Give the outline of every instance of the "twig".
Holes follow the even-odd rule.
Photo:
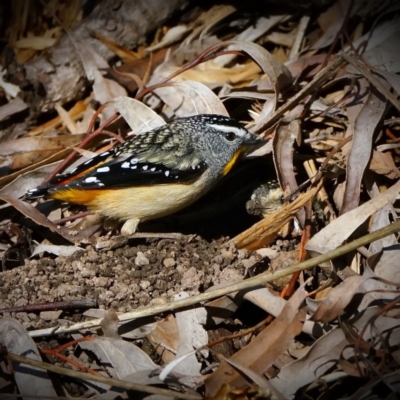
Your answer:
[[[38,348],[42,354],[50,355],[54,357],[58,358],[74,366],[81,371],[89,373],[98,376],[103,376],[98,372],[85,366],[76,361],[71,359],[65,355],[60,353],[69,347],[82,342],[87,341],[92,341],[95,339],[90,336],[80,338],[69,342],[65,344],[54,349],[42,348]]]
[[[346,61],[340,54],[338,58],[322,70],[316,74],[312,81],[310,82],[301,90],[284,104],[277,110],[273,114],[268,120],[257,127],[257,131],[254,133],[261,133],[268,130],[270,128],[288,111],[292,109],[299,104],[302,99],[308,95],[318,86],[322,84],[326,81],[333,75],[341,68],[346,65]]]
[[[19,306],[11,307],[0,309],[0,314],[6,313],[16,312],[14,313],[23,312],[36,312],[58,310],[62,310],[82,308],[90,308],[97,307],[97,300],[91,299],[79,299],[81,300],[64,301],[48,303],[33,304],[24,306]]]
[[[39,368],[62,375],[83,380],[102,383],[111,386],[113,386],[129,390],[133,390],[145,393],[162,395],[165,396],[178,399],[193,400],[197,400],[201,399],[200,395],[197,396],[170,390],[124,381],[117,379],[100,376],[96,376],[91,374],[64,368],[40,361],[35,360],[12,353],[9,353],[4,356],[9,360],[28,365]]]
[[[82,148],[90,141],[95,137],[102,133],[102,129],[106,127],[120,117],[118,114],[114,114],[114,115],[104,122],[100,127],[90,134],[79,144],[78,148]],[[74,149],[68,156],[52,173],[42,184],[41,186],[48,184],[54,177],[64,169],[75,156],[77,153]],[[91,128],[87,131],[90,132]]]
[[[220,297],[236,291],[250,289],[264,284],[294,273],[314,267],[320,264],[348,253],[360,247],[387,236],[400,231],[400,220],[399,220],[381,229],[355,240],[329,252],[284,269],[265,273],[231,285],[170,303],[155,305],[131,312],[119,315],[118,317],[121,322],[170,311],[193,305],[199,303]],[[54,333],[62,333],[71,332],[98,327],[103,319],[95,319],[95,320],[79,323],[73,325],[68,327],[63,326],[56,329],[52,328],[32,331],[29,332],[30,336],[34,337],[50,335]]]
[[[272,315],[270,315],[254,326],[250,328],[241,331],[235,334],[228,335],[220,338],[211,342],[204,346],[201,347],[206,348],[208,348],[213,347],[228,340],[230,340],[244,336],[248,335],[248,334],[256,332],[257,330],[270,323],[271,323],[274,318]],[[202,350],[202,348],[200,348],[196,350]]]
[[[69,216],[52,222],[55,224],[58,225],[66,224],[64,223],[74,221],[76,220],[93,214],[93,213],[89,211],[85,211],[83,212],[82,212],[75,214]]]

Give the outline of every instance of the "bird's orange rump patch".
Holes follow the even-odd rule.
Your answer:
[[[58,190],[53,193],[49,193],[48,197],[57,200],[64,201],[77,204],[86,205],[90,205],[95,199],[98,196],[104,191],[100,190],[90,190],[74,189],[70,188],[72,189]]]

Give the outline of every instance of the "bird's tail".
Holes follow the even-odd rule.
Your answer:
[[[50,185],[47,185],[49,186],[40,187],[33,189],[29,190],[25,193],[24,198],[26,200],[34,200],[39,198],[46,197],[50,188],[54,186]]]

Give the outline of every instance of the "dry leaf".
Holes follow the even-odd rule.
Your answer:
[[[286,349],[288,344],[295,336],[301,332],[302,327],[305,317],[305,311],[298,310],[306,296],[305,288],[299,288],[286,304],[279,316],[245,347],[240,350],[231,357],[232,361],[237,362],[251,369],[261,375],[265,370],[269,368],[277,357]],[[214,395],[224,383],[236,386],[243,385],[245,382],[243,378],[227,364],[222,364],[214,373],[209,376],[205,382],[207,395]]]

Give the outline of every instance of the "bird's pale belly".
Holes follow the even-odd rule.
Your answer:
[[[158,185],[143,187],[138,187],[124,188],[116,190],[108,190],[93,199],[88,206],[92,210],[100,213],[108,217],[124,220],[131,219],[138,219],[142,221],[159,218],[173,213],[182,209],[194,202],[206,192],[204,182],[206,177],[202,177],[193,184],[174,184]]]

